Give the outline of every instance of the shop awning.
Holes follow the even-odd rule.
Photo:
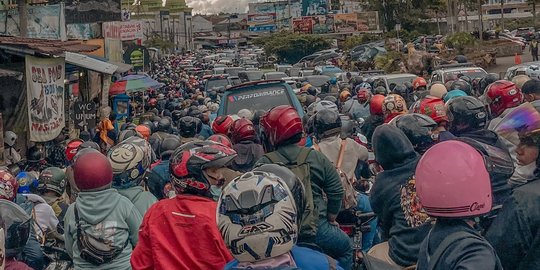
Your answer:
[[[5,77],[12,77],[18,80],[22,80],[23,74],[24,73],[16,71],[4,69],[0,69],[0,78]]]
[[[98,72],[108,74],[113,74],[118,68],[118,66],[81,54],[76,53],[66,52],[65,55],[65,59],[66,63],[67,63],[81,67]]]
[[[118,73],[124,73],[129,71],[134,68],[133,67],[132,65],[119,62],[111,61],[105,58],[93,55],[89,55],[89,57],[105,62],[118,66],[118,69],[115,71]]]

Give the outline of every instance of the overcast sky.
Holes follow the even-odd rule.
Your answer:
[[[247,12],[248,8],[248,2],[257,2],[257,0],[186,0],[187,5],[192,8],[194,14],[200,14],[200,13],[204,14],[224,12],[235,13],[242,13]]]

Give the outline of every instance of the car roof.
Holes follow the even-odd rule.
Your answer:
[[[410,77],[415,76],[413,77],[418,77],[417,75],[413,74],[406,73],[404,74],[391,74],[381,75],[373,76],[374,79],[379,78],[385,78],[390,79],[397,78]]]
[[[269,72],[264,73],[266,74],[285,74],[285,72],[277,71],[273,71]]]
[[[233,86],[233,87],[228,88],[225,92],[230,92],[239,90],[244,88],[248,88],[255,87],[261,85],[282,85],[287,82],[283,81],[285,80],[260,80],[256,81],[248,82]]]
[[[473,70],[481,70],[486,71],[483,68],[479,67],[457,67],[455,68],[445,68],[437,70],[435,71],[448,72],[452,72],[466,70],[466,71]]]

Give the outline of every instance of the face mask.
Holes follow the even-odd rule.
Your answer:
[[[218,201],[220,196],[221,196],[222,190],[220,186],[212,185],[210,189],[210,192],[214,201]]]

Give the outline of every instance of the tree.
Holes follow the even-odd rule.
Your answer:
[[[318,51],[330,48],[332,44],[326,39],[320,35],[304,34],[297,34],[286,31],[282,31],[265,36],[254,40],[254,44],[261,46],[264,48],[266,55],[275,55],[279,62],[289,63],[294,64],[304,57]]]
[[[155,35],[143,42],[146,47],[154,47],[166,52],[171,50],[175,48],[175,47],[174,43],[167,39],[164,39],[156,35]]]
[[[536,5],[536,3],[539,1],[537,0],[527,0],[527,4],[531,6],[532,10],[531,12],[533,16],[533,26],[536,27],[537,23]]]

